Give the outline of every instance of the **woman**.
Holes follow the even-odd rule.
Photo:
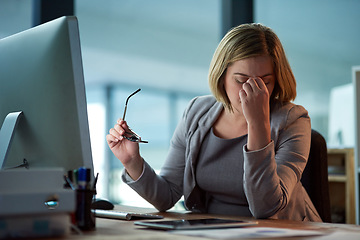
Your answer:
[[[192,211],[216,214],[222,214],[306,221],[322,221],[300,181],[309,153],[311,132],[310,119],[306,110],[302,107],[290,102],[296,98],[296,82],[280,41],[271,29],[260,24],[244,24],[230,30],[221,41],[214,54],[209,71],[209,82],[213,95],[194,98],[188,106],[173,135],[168,155],[159,175],[143,160],[139,153],[139,145],[123,138],[125,131],[129,131],[126,122],[120,119],[107,136],[107,141],[110,148],[125,167],[123,180],[143,197],[161,211],[169,210],[183,195],[185,200],[185,206]]]

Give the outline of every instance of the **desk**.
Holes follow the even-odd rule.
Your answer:
[[[165,239],[178,240],[203,240],[208,238],[187,236],[181,235],[175,235],[164,231],[147,229],[133,224],[134,221],[127,221],[97,218],[96,221],[96,230],[94,231],[85,232],[81,235],[72,234],[65,239],[76,239],[111,240],[115,239],[120,240],[126,239],[127,240],[161,240]],[[324,232],[324,235],[318,236],[304,237],[282,238],[280,239],[327,239],[325,240],[338,239],[344,240],[353,239],[360,239],[360,226],[355,225],[343,224],[316,223],[310,222],[299,222],[283,220],[257,220],[259,224],[255,227],[268,227],[285,228],[303,230],[314,230]],[[220,217],[214,215],[198,214],[182,212],[173,212],[159,213],[154,209],[139,208],[123,206],[116,206],[116,210],[144,213],[155,213],[164,216],[165,219],[190,219],[199,218]],[[249,218],[231,217],[227,216],[226,218],[233,219],[245,219],[249,220]],[[346,233],[346,236],[342,235]]]

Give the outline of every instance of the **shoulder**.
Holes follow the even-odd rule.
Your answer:
[[[193,98],[188,105],[184,112],[182,120],[185,128],[191,130],[207,128],[207,127],[212,126],[213,122],[216,120],[218,115],[223,107],[221,103],[216,100],[212,95],[208,95],[204,96],[201,96]]]
[[[277,101],[275,101],[271,103],[271,124],[275,127],[279,129],[283,128],[291,124],[300,119],[303,119],[307,121],[310,121],[310,116],[309,118],[308,112],[303,106],[295,104],[290,102],[284,103]]]
[[[198,96],[194,98],[190,101],[189,106],[201,108],[208,107],[213,105],[217,102],[215,98],[211,95],[205,95],[203,96]]]
[[[218,114],[221,110],[222,104],[216,101],[214,97],[210,95],[206,96],[199,96],[192,99],[187,106],[184,111],[182,117],[179,122],[175,130],[172,140],[172,146],[179,146],[185,148],[187,139],[190,139],[193,133],[207,131],[208,128],[211,127],[212,123],[216,118]]]
[[[217,102],[215,98],[211,95],[206,95],[204,96],[199,96],[192,99],[188,105],[185,111],[185,115],[188,117],[192,118],[198,116],[204,115],[205,113],[209,112],[209,110],[222,104],[218,102]]]

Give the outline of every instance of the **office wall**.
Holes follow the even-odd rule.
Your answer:
[[[0,0],[0,38],[2,38],[14,34],[18,32],[23,31],[31,27],[31,21],[32,17],[31,6],[32,5],[31,1],[19,0]]]

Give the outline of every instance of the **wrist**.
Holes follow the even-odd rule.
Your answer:
[[[271,136],[270,123],[266,124],[260,124],[248,125],[248,140],[247,147],[249,151],[252,151],[261,149],[266,146],[271,142]]]
[[[140,156],[124,165],[125,169],[128,174],[133,180],[137,180],[141,175],[143,171],[143,167],[144,161],[142,157]]]

